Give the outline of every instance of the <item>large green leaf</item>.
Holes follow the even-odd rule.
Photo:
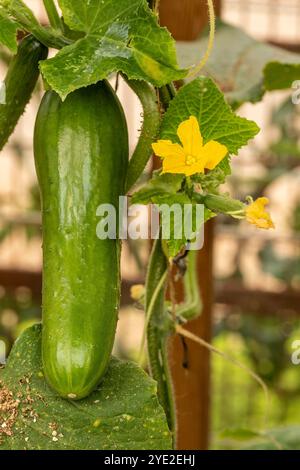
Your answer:
[[[193,115],[198,119],[204,142],[214,140],[226,146],[230,154],[237,154],[238,150],[257,134],[259,130],[258,126],[252,121],[237,116],[226,102],[222,93],[216,85],[211,79],[204,77],[200,77],[181,88],[177,95],[172,101],[163,119],[161,133],[161,138],[175,142],[179,142],[177,134],[177,129],[180,123]]]
[[[250,37],[240,29],[220,21],[218,22],[214,48],[212,54],[203,72],[213,78],[225,94],[229,102],[235,107],[240,105],[245,102],[255,102],[259,101],[265,92],[264,83],[264,69],[267,63],[274,61],[286,63],[300,63],[300,55],[291,53],[278,48],[258,41]],[[199,59],[205,50],[207,45],[207,32],[196,41],[192,42],[178,42],[177,47],[179,60],[181,67],[186,67],[192,64],[198,63]]]
[[[287,89],[292,87],[294,81],[300,81],[300,57],[299,55],[297,64],[292,64],[275,62],[271,62],[266,66],[264,71],[265,79],[265,88],[270,91],[274,90]]]
[[[15,22],[6,17],[4,13],[3,13],[0,8],[0,44],[2,44],[9,48],[13,53],[17,53],[17,36],[18,24]]]
[[[41,69],[47,81],[60,95],[63,99],[71,92],[81,87],[87,86],[107,77],[113,72],[122,71],[131,79],[141,79],[150,82],[154,85],[161,86],[169,82],[182,78],[186,75],[186,71],[178,69],[175,44],[169,32],[164,28],[159,27],[156,16],[149,8],[146,0],[92,0],[85,2],[78,0],[60,0],[59,4],[63,12],[64,20],[71,29],[85,33],[85,36],[73,44],[64,48],[53,58],[41,63]]]
[[[41,360],[41,327],[37,325],[25,331],[13,348],[6,367],[0,371],[0,450],[9,449],[13,450],[24,449],[108,449],[112,450],[155,449],[171,449],[171,439],[163,411],[158,402],[155,382],[147,376],[145,372],[135,364],[112,359],[106,375],[98,389],[87,398],[78,402],[73,402],[61,399],[48,387],[43,376]]]

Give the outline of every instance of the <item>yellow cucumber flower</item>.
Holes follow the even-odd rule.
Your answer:
[[[265,197],[261,197],[254,201],[246,207],[246,217],[247,221],[257,227],[262,229],[266,229],[275,228],[274,224],[269,213],[265,210],[265,206],[269,203],[269,199]]]
[[[212,170],[220,163],[227,154],[228,150],[226,146],[212,140],[203,145],[203,139],[196,116],[192,116],[187,120],[182,122],[178,127],[177,134],[182,144],[173,143],[169,140],[160,140],[153,144],[152,147],[156,155],[163,158],[163,169],[162,173],[177,173],[189,176],[199,173],[204,173],[204,169]]]

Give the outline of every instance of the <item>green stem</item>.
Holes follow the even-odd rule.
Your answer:
[[[165,299],[166,281],[160,291],[151,310],[151,315],[148,320],[147,331],[147,340],[149,363],[151,374],[157,383],[159,400],[166,413],[169,428],[172,433],[174,446],[175,448],[176,430],[176,410],[172,378],[169,364],[168,351],[168,340],[174,326],[172,321],[170,321],[168,312],[165,306]],[[157,286],[168,268],[168,262],[163,250],[161,239],[157,239],[154,245],[151,256],[147,275],[146,286],[146,296],[145,301],[147,313],[152,303],[152,299],[156,291]],[[160,98],[165,111],[176,94],[175,87],[171,84],[158,89]]]
[[[41,43],[50,48],[61,49],[66,46],[72,44],[72,41],[60,35],[57,35],[55,31],[49,28],[49,29],[44,28],[39,25],[38,27],[31,27],[29,26],[27,30],[38,39]]]
[[[66,38],[52,28],[43,28],[38,21],[31,10],[24,4],[22,4],[22,8],[12,7],[10,9],[10,13],[13,18],[24,28],[24,30],[30,33],[44,45],[47,47],[51,47],[53,48],[60,49],[67,45],[69,45],[73,42]]]
[[[226,195],[218,195],[210,194],[204,195],[193,192],[193,198],[196,202],[200,204],[204,204],[206,207],[214,212],[221,213],[234,216],[240,216],[243,218],[245,211],[245,204],[238,200],[232,198]]]
[[[147,339],[149,362],[151,374],[157,382],[159,400],[165,411],[170,429],[175,439],[176,421],[176,417],[173,388],[168,358],[168,338],[171,330],[168,326],[168,314],[165,308],[165,298],[166,282],[165,282],[155,300],[152,310],[152,314],[148,320],[147,335]],[[162,248],[161,240],[159,239],[154,244],[148,269],[146,285],[146,311],[149,311],[156,288],[168,268],[168,263]]]
[[[158,135],[160,124],[160,115],[158,107],[156,94],[154,88],[146,82],[135,80],[130,80],[124,77],[127,83],[137,96],[142,104],[143,110],[143,125],[138,143],[129,163],[126,185],[126,192],[130,191],[130,190],[137,181],[145,168],[152,154],[152,149],[151,144],[154,142]]]
[[[62,32],[64,31],[63,24],[60,17],[55,5],[54,0],[43,0],[44,5],[49,19],[50,24],[54,30],[56,30]]]
[[[213,49],[215,37],[216,27],[216,17],[215,13],[213,0],[207,0],[208,8],[209,21],[210,29],[208,46],[204,56],[197,66],[193,68],[192,68],[188,76],[191,79],[196,77],[207,63],[209,59]]]
[[[183,319],[188,321],[197,318],[201,312],[202,305],[200,293],[199,288],[199,284],[197,272],[197,267],[198,251],[190,251],[188,257],[188,262],[187,271],[184,277],[184,290],[185,298],[184,303],[180,304],[176,309],[176,316]]]
[[[168,273],[168,269],[166,269],[159,281],[156,285],[155,290],[152,295],[150,301],[148,306],[147,304],[144,333],[142,339],[140,351],[140,358],[139,362],[141,366],[142,364],[142,355],[148,330],[148,327],[153,314],[156,303],[162,291],[165,287]]]
[[[176,95],[176,89],[173,83],[168,84],[158,89],[161,103],[162,104],[165,111],[167,110],[172,100]]]

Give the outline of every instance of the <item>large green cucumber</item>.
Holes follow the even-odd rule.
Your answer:
[[[40,43],[32,36],[28,36],[23,39],[19,45],[17,54],[12,60],[9,66],[5,81],[6,97],[5,104],[0,104],[0,151],[3,147],[12,133],[30,98],[37,82],[39,75],[39,62],[47,57],[48,52],[47,48]]]
[[[63,397],[78,399],[85,397],[96,387],[106,370],[112,349],[117,321],[120,292],[120,242],[116,240],[99,240],[96,235],[97,220],[96,211],[100,204],[111,204],[118,209],[119,196],[124,193],[128,159],[128,139],[127,126],[122,108],[113,90],[107,82],[103,81],[96,85],[81,89],[69,95],[63,103],[54,91],[47,92],[41,104],[36,123],[34,143],[36,167],[41,190],[43,213],[43,351],[44,373],[50,385]]]

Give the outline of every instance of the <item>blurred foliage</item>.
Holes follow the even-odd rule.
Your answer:
[[[291,363],[292,341],[300,339],[300,316],[295,312],[285,312],[285,316],[266,316],[263,311],[259,316],[236,310],[224,316],[215,326],[214,345],[238,359],[258,374],[268,386],[271,400],[267,428],[300,424],[300,377],[299,368]],[[300,442],[299,426],[290,427],[263,433],[263,422],[266,409],[266,404],[263,392],[255,382],[247,374],[218,357],[213,357],[212,362],[212,381],[213,391],[212,406],[214,435],[212,441],[212,448],[232,449],[241,448],[299,448]],[[299,108],[292,103],[290,96],[273,113],[271,121],[276,137],[266,152],[259,156],[259,163],[264,165],[266,172],[260,177],[242,179],[233,176],[231,182],[234,190],[243,195],[250,189],[254,196],[265,192],[272,183],[300,166],[299,125]],[[300,232],[300,202],[295,205],[288,221],[292,232],[290,241],[285,245],[296,249],[281,252],[277,250],[276,240],[263,243],[258,253],[258,259],[262,273],[266,273],[282,283],[282,287],[295,289],[299,288],[300,272],[300,254],[298,236]],[[230,277],[243,283],[244,271],[241,261],[247,240],[240,243],[235,259],[235,270]]]
[[[274,250],[272,242],[268,242],[260,252],[259,256],[261,261],[264,272],[269,273],[276,278],[283,281],[289,285],[293,284],[300,281],[300,261],[298,256],[288,257],[282,257],[278,256]]]
[[[257,153],[256,162],[263,165],[266,171],[256,176],[239,175],[235,170],[230,179],[230,185],[234,193],[238,197],[243,198],[250,193],[255,198],[263,194],[270,184],[280,177],[300,166],[300,147],[299,134],[300,112],[300,106],[295,106],[292,102],[290,96],[280,104],[274,111],[271,118],[272,131],[276,136],[268,148],[262,152],[254,147],[252,152]]]
[[[271,145],[271,152],[273,156],[277,157],[280,163],[289,167],[292,166],[296,166],[300,164],[299,128],[299,108],[293,104],[290,97],[285,101],[284,101],[278,109],[274,113],[272,117],[272,122],[274,126],[276,126],[280,134],[280,138]]]
[[[291,225],[293,230],[295,233],[300,235],[300,202],[299,205],[296,206],[292,215],[292,221]]]
[[[27,288],[21,287],[16,288],[14,292],[6,292],[4,288],[0,286],[0,337],[4,339],[7,344],[7,351],[8,353],[14,341],[24,329],[39,321],[41,317],[41,309],[38,303],[33,299],[31,291]]]
[[[213,345],[234,357],[257,373],[265,382],[269,389],[271,399],[267,424],[268,428],[281,425],[296,424],[300,422],[300,379],[299,368],[292,364],[291,357],[293,350],[291,346],[294,339],[300,338],[300,320],[284,321],[277,317],[260,317],[243,313],[235,313],[224,318],[216,325]],[[212,386],[214,392],[212,398],[212,416],[214,433],[212,441],[212,448],[224,448],[222,432],[226,430],[242,429],[260,433],[264,427],[264,420],[267,407],[263,391],[255,381],[243,371],[217,356],[212,357]],[[236,442],[233,447],[237,447]]]

